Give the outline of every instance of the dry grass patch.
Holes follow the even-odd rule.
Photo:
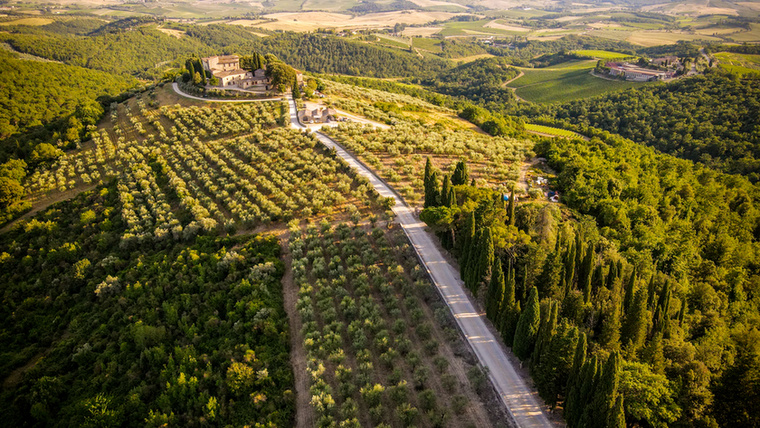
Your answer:
[[[29,18],[23,18],[11,21],[4,22],[0,23],[0,26],[20,25],[35,26],[40,26],[49,24],[55,21],[51,19],[38,17],[31,17]]]

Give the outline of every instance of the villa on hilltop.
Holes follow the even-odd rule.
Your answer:
[[[252,71],[243,70],[240,66],[240,59],[238,55],[224,55],[220,56],[216,56],[201,58],[201,62],[204,69],[208,71],[219,80],[219,85],[223,88],[234,88],[256,90],[264,91],[272,89],[270,78],[266,76],[266,65],[262,68]],[[297,71],[297,81],[302,82],[303,78],[302,74]]]

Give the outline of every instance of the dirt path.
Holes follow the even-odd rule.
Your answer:
[[[522,71],[520,71],[519,75],[509,80],[505,81],[502,85],[502,87],[507,87],[508,84],[524,76],[524,72]]]
[[[312,428],[316,422],[314,412],[310,403],[309,380],[306,368],[306,352],[304,346],[304,339],[301,333],[302,323],[296,307],[298,296],[298,290],[295,284],[292,269],[292,258],[288,248],[289,233],[286,229],[280,236],[282,250],[282,259],[285,265],[285,272],[282,280],[285,309],[289,320],[291,351],[291,362],[294,372],[296,403],[296,428]]]

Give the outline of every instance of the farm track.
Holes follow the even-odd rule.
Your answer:
[[[484,314],[477,311],[464,289],[458,271],[449,263],[425,229],[425,224],[415,217],[412,210],[398,193],[383,181],[378,176],[331,138],[320,132],[315,132],[316,138],[327,147],[335,150],[338,155],[360,174],[366,177],[382,197],[391,197],[396,201],[393,209],[397,219],[444,300],[453,313],[458,325],[481,364],[488,368],[489,378],[499,396],[506,407],[512,419],[511,424],[519,427],[534,428],[555,426],[549,419],[537,394],[526,382],[514,366],[514,359],[507,355],[509,351],[503,346],[486,323]],[[296,103],[289,97],[285,97],[289,100],[291,127],[304,131],[309,130],[298,121]],[[251,102],[252,100],[226,100],[222,102]],[[175,84],[174,89],[179,95],[189,96],[179,91]],[[191,97],[205,101],[209,100]]]

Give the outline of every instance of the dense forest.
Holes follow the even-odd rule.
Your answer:
[[[162,426],[241,425],[254,422],[263,426],[289,426],[293,417],[292,371],[289,362],[287,326],[279,283],[283,270],[277,238],[252,236],[237,238],[202,237],[190,242],[152,242],[133,252],[118,244],[127,227],[122,215],[116,182],[55,206],[0,236],[2,299],[0,342],[0,375],[5,381],[0,407],[4,424],[11,426]],[[23,374],[13,371],[30,360],[37,363]]]
[[[505,87],[503,83],[519,76],[519,71],[515,68],[510,66],[510,61],[504,58],[485,58],[461,65],[438,74],[433,78],[424,80],[414,79],[433,91],[453,96],[466,98],[490,110],[499,112],[516,103],[516,98],[510,89]]]
[[[542,202],[516,202],[513,192],[506,204],[499,193],[469,185],[467,166],[460,162],[449,176],[426,168],[425,181],[426,208],[421,216],[439,235],[443,244],[458,257],[466,286],[483,300],[487,313],[517,356],[528,363],[541,396],[551,404],[561,403],[568,426],[711,426],[720,425],[753,426],[757,423],[753,387],[759,369],[760,346],[746,338],[758,336],[760,221],[756,188],[745,179],[716,172],[657,152],[611,134],[585,129],[592,140],[544,139],[534,149],[557,173],[555,184],[570,211]]]
[[[558,105],[544,106],[532,105],[519,107],[521,112],[536,117],[548,117],[560,121],[603,129],[651,146],[661,151],[702,163],[722,171],[746,175],[752,181],[760,181],[760,79],[756,77],[739,78],[735,75],[718,72],[713,72],[703,76],[697,76],[672,82],[612,93],[598,97]]]

